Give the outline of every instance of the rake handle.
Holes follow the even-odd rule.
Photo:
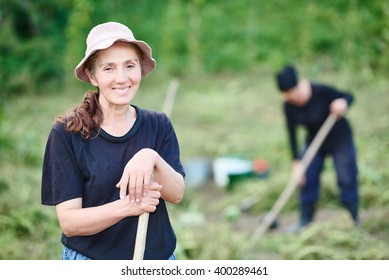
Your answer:
[[[293,176],[277,200],[268,214],[267,214],[262,222],[254,232],[253,237],[261,238],[278,215],[298,185],[304,175],[306,170],[326,137],[336,121],[336,116],[330,114],[325,121],[308,148],[301,161],[301,167],[298,173]]]

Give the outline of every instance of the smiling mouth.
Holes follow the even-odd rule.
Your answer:
[[[130,88],[131,87],[127,87],[123,88],[113,88],[114,91],[120,94],[123,94],[128,92]]]

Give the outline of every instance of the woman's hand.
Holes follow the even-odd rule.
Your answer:
[[[126,165],[123,172],[122,176],[116,187],[120,189],[120,198],[124,200],[128,189],[128,196],[130,203],[139,203],[142,201],[142,197],[145,197],[146,195],[145,189],[149,188],[151,183],[155,165],[156,160],[158,155],[155,151],[151,149],[145,148],[136,153],[129,161]]]
[[[82,208],[82,198],[77,198],[65,201],[55,206],[59,222],[62,230],[66,236],[81,236],[92,235],[100,232],[115,224],[124,218],[131,216],[138,216],[146,212],[154,212],[157,208],[161,195],[162,186],[155,182],[151,182],[148,188],[144,188],[145,195],[140,203],[134,204],[130,202],[129,196],[125,197],[127,199],[119,199],[103,205],[91,207]]]
[[[129,194],[123,199],[120,200],[122,204],[123,210],[128,213],[124,216],[138,216],[146,212],[153,212],[155,211],[161,197],[162,186],[155,182],[151,182],[149,186],[144,188],[145,195],[141,202],[134,204],[130,202]]]

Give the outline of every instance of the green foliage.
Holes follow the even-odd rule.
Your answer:
[[[389,200],[387,163],[389,159],[388,144],[388,83],[385,76],[388,69],[389,7],[387,1],[306,1],[261,1],[257,0],[227,1],[186,0],[102,1],[81,0],[77,1],[33,1],[5,0],[0,3],[0,81],[2,85],[0,98],[0,259],[59,259],[61,250],[60,231],[54,208],[40,206],[40,178],[44,146],[54,117],[81,101],[84,85],[74,84],[73,68],[83,56],[86,35],[92,26],[103,21],[116,20],[128,24],[137,37],[149,43],[157,60],[157,71],[143,82],[135,102],[142,107],[160,111],[171,76],[180,76],[180,84],[172,118],[180,142],[182,161],[201,156],[211,158],[228,154],[237,154],[251,159],[262,157],[269,162],[269,177],[237,181],[230,190],[217,189],[211,184],[197,190],[188,185],[184,201],[179,205],[170,207],[171,219],[178,238],[177,255],[179,259],[389,259],[389,230],[387,222]],[[273,71],[289,61],[298,62],[301,72],[319,80],[350,89],[357,99],[349,113],[355,132],[360,174],[363,223],[359,229],[353,229],[347,217],[339,214],[325,222],[319,222],[299,235],[288,235],[281,231],[270,232],[260,240],[250,237],[263,214],[271,208],[288,181],[290,169],[289,154],[279,98],[274,86]],[[338,191],[330,161],[323,175],[320,209],[342,212],[337,202]],[[292,197],[283,210],[281,217],[297,219],[297,197]],[[237,211],[247,200],[251,206],[248,211]]]
[[[2,65],[0,72],[0,81],[2,84],[3,90],[1,94],[1,99],[10,96],[20,95],[31,90],[38,92],[50,89],[61,84],[64,73],[62,66],[63,60],[63,51],[66,47],[66,42],[64,39],[62,30],[66,26],[69,6],[62,1],[15,1],[9,0],[3,1],[0,5],[0,13],[1,11],[0,23],[2,27],[0,33],[0,45],[1,53],[0,62]]]
[[[300,260],[305,259],[317,259],[342,260],[346,259],[357,260],[382,259],[389,259],[389,254],[378,246],[377,239],[365,231],[356,229],[349,231],[344,227],[331,225],[331,224],[314,225],[297,237],[297,239],[289,246],[284,246],[283,255],[285,259],[296,259]],[[378,241],[383,247],[387,246],[384,242]],[[381,220],[381,230],[383,230]],[[326,240],[325,244],[322,240]],[[337,249],[342,247],[342,250]]]
[[[30,1],[4,0],[0,5],[0,44],[1,54],[0,61],[2,65],[0,79],[4,90],[0,95],[15,93],[19,94],[32,89],[39,91],[51,90],[60,86],[63,81],[74,80],[73,73],[74,67],[83,55],[86,36],[91,27],[104,21],[115,20],[127,24],[133,29],[135,36],[148,42],[153,49],[159,68],[175,76],[198,73],[235,72],[247,71],[264,64],[273,71],[289,60],[312,65],[320,69],[351,69],[368,73],[386,72],[389,67],[388,50],[389,36],[388,1],[327,1],[323,2],[303,0],[293,1],[262,1],[258,0],[226,1],[185,0],[103,1],[82,0],[78,1]]]

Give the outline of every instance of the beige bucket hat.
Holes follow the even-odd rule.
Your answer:
[[[87,47],[84,58],[80,62],[75,69],[75,76],[80,80],[87,83],[91,83],[85,72],[85,63],[90,56],[95,52],[99,50],[105,49],[113,45],[117,41],[121,41],[130,42],[136,44],[140,49],[143,53],[143,64],[142,75],[143,77],[149,74],[156,66],[156,61],[152,57],[152,51],[148,44],[143,41],[136,40],[131,30],[126,26],[120,23],[114,22],[105,22],[107,23],[100,24],[96,26],[90,31],[86,40]]]

